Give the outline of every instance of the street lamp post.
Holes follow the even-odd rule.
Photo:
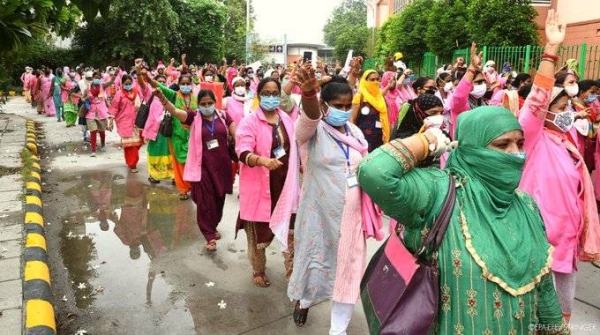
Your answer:
[[[374,56],[375,40],[375,34],[376,18],[376,14],[375,9],[372,4],[368,1],[365,3],[370,7],[372,15],[372,19],[371,26],[372,31],[370,52],[370,56],[373,57]]]
[[[250,39],[250,4],[251,0],[246,0],[246,35],[245,56],[245,61],[247,65],[249,63],[249,59]]]

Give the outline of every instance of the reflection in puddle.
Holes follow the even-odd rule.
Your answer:
[[[149,306],[158,301],[168,302],[170,308],[175,301],[172,296],[172,289],[165,281],[160,271],[152,262],[172,249],[198,240],[199,232],[195,224],[195,209],[191,201],[183,202],[178,199],[171,189],[149,186],[131,174],[126,177],[106,171],[99,171],[81,175],[65,193],[70,199],[69,211],[62,216],[61,243],[61,251],[75,297],[77,307],[84,309],[93,305],[97,307],[110,306],[117,303],[123,308],[130,307]]]

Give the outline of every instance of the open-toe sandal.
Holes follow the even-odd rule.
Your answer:
[[[294,323],[299,327],[303,327],[305,324],[307,320],[307,316],[308,314],[309,308],[304,309],[300,308],[300,301],[297,301],[297,302],[294,309],[293,316]]]
[[[217,231],[215,234],[215,240],[220,240],[222,237],[221,233]]]
[[[269,287],[270,285],[271,284],[266,275],[264,272],[253,273],[254,280],[254,284],[259,287]]]
[[[186,193],[182,194],[179,194],[179,199],[182,201],[188,200],[189,199],[189,195]]]
[[[207,251],[212,252],[216,251],[217,249],[217,245],[216,240],[212,240],[208,242],[205,247]]]

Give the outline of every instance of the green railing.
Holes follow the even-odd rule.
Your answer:
[[[527,45],[523,46],[492,47],[484,46],[479,49],[483,52],[483,60],[484,64],[488,60],[495,60],[499,72],[502,68],[502,65],[506,62],[510,63],[513,70],[519,72],[534,73],[538,67],[543,53],[543,47]],[[600,79],[600,45],[593,45],[589,46],[585,43],[579,45],[561,46],[558,53],[559,58],[557,66],[561,66],[565,64],[567,60],[574,59],[578,61],[578,72],[582,79]],[[409,61],[407,64],[417,75],[434,77],[437,75],[437,69],[444,64],[453,63],[459,57],[463,57],[468,63],[470,56],[470,48],[454,50],[452,60],[440,58],[431,52],[425,53],[422,59]],[[381,68],[383,64],[383,59],[377,58],[365,59],[363,69],[375,69],[378,62]]]

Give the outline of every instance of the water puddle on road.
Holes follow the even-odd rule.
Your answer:
[[[283,273],[283,258],[280,253],[280,246],[274,243],[268,248],[269,265],[268,271],[273,285],[267,289],[255,287],[246,251],[247,244],[244,232],[236,240],[234,229],[239,207],[237,194],[227,197],[223,219],[218,229],[224,237],[218,242],[219,248],[214,254],[204,250],[205,241],[196,224],[196,207],[192,201],[180,201],[174,188],[169,182],[149,186],[144,173],[130,174],[121,166],[109,166],[107,170],[95,169],[67,176],[60,172],[48,181],[50,187],[44,211],[60,213],[51,227],[57,233],[63,264],[59,265],[66,294],[61,302],[62,292],[57,296],[61,332],[72,333],[81,328],[92,334],[239,334],[285,318],[289,315],[291,304],[286,294],[287,286]],[[70,313],[77,313],[72,322],[69,318]],[[294,328],[293,323],[283,322],[287,326]]]
[[[178,313],[178,317],[183,322],[186,313],[181,296],[164,278],[164,272],[173,270],[153,262],[179,247],[185,247],[199,240],[200,235],[195,222],[195,207],[191,201],[181,202],[170,187],[152,187],[139,176],[131,174],[125,176],[105,171],[98,171],[77,176],[75,182],[73,177],[59,181],[70,185],[63,193],[70,200],[68,212],[61,217],[62,225],[59,232],[61,252],[70,283],[76,307],[82,311],[92,307],[111,319],[111,327],[121,324],[121,330],[128,327],[124,324],[155,323],[158,318],[168,317],[167,311]],[[190,317],[187,324],[193,329],[193,324]],[[97,332],[106,325],[96,325]]]

